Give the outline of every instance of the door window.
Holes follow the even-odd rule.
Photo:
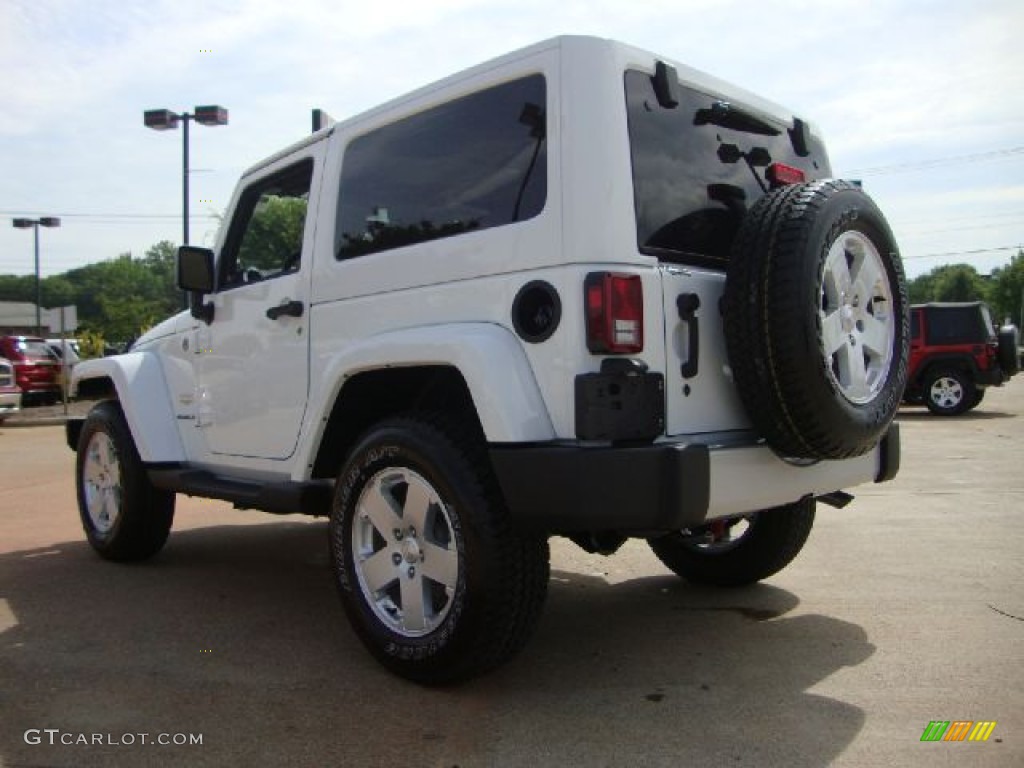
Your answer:
[[[303,239],[313,167],[312,160],[307,160],[281,173],[258,182],[244,192],[232,223],[220,264],[220,285],[223,290],[262,281],[299,271]]]

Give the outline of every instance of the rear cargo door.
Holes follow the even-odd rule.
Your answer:
[[[750,427],[732,379],[729,367],[719,303],[724,290],[725,276],[715,271],[664,264],[660,267],[664,303],[666,366],[667,431],[669,435],[691,434],[743,429]]]

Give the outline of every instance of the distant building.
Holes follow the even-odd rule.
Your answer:
[[[29,302],[0,302],[0,335],[35,335],[37,331],[36,324],[36,304]]]

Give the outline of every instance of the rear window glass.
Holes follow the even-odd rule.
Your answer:
[[[38,341],[25,340],[17,342],[17,348],[26,358],[37,359],[53,360],[57,358],[44,341]]]
[[[378,129],[351,141],[344,154],[340,186],[336,250],[337,258],[347,258],[526,220],[538,215],[545,205],[547,186],[545,109],[546,91],[544,76],[534,75],[497,86],[446,103]]]
[[[641,251],[672,261],[719,263],[726,260],[744,212],[768,190],[764,169],[772,162],[781,162],[803,170],[809,180],[829,175],[828,161],[822,144],[811,136],[807,156],[798,156],[792,144],[787,126],[735,104],[732,119],[716,117],[725,103],[717,97],[681,85],[679,103],[674,109],[659,105],[651,75],[631,69],[624,74],[633,175],[638,246]]]

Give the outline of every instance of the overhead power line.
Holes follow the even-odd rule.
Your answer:
[[[1024,154],[1024,146],[980,153],[921,161],[849,170],[844,172],[844,176],[849,177],[879,175],[926,170],[953,165],[1001,159]]]
[[[1014,251],[1024,250],[1024,245],[1018,245],[1016,246],[1005,246],[982,249],[925,254],[918,254],[906,256],[902,256],[903,260],[930,258],[940,258],[981,255],[991,253]]]

